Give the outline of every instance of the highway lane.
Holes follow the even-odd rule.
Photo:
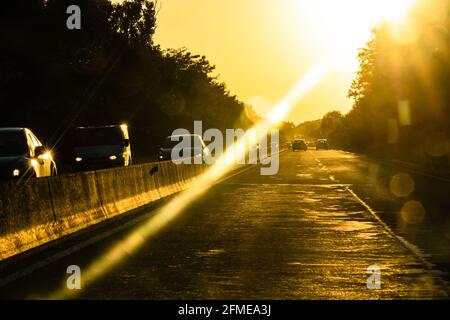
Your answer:
[[[279,174],[275,176],[260,176],[257,166],[216,185],[160,233],[146,241],[139,251],[129,255],[113,269],[88,285],[77,291],[77,297],[84,299],[356,299],[446,298],[445,275],[430,269],[429,262],[437,262],[437,269],[445,269],[448,264],[446,255],[445,214],[448,203],[444,193],[449,187],[443,183],[410,174],[415,190],[400,197],[393,194],[391,180],[400,170],[383,166],[351,153],[310,150],[306,152],[289,152],[282,155]],[[82,273],[98,256],[123,239],[131,231],[132,227],[68,256],[0,289],[1,298],[46,298],[65,285],[67,265],[79,265]],[[412,225],[405,222],[400,213],[403,205],[413,199],[422,204],[426,212],[419,223]],[[381,267],[381,289],[372,290],[367,288],[367,268],[374,265]],[[436,216],[443,221],[438,227],[434,224]],[[434,203],[436,197],[444,199],[438,204]]]
[[[351,184],[352,190],[375,211],[378,216],[396,233],[418,247],[437,268],[445,272],[444,277],[449,281],[450,265],[450,199],[449,195],[450,185],[450,176],[440,176],[414,170],[394,164],[387,163],[383,164],[352,153],[339,152],[340,157],[336,158],[334,154],[324,153],[317,154],[316,158],[336,181],[344,181]],[[416,205],[409,209],[407,204],[412,202]]]

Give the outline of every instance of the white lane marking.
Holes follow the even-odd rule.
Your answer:
[[[263,187],[272,186],[299,186],[323,188],[343,188],[347,187],[352,186],[352,184],[332,183],[315,183],[317,184],[311,183],[259,183],[238,183],[229,182],[221,184],[223,185],[227,185],[248,186],[265,186]]]
[[[228,180],[233,177],[243,173],[257,166],[255,165],[245,165],[247,166],[241,169],[237,169],[237,172],[228,175],[223,178],[218,180],[219,181],[214,182],[214,184],[220,184],[224,181]]]
[[[296,174],[297,177],[302,178],[312,179],[313,178],[313,174]]]
[[[433,269],[434,265],[426,260],[421,250],[403,238],[399,236],[383,221],[381,219],[372,208],[353,191],[350,187],[346,187],[347,191],[359,202],[365,207],[368,211],[383,227],[390,235],[396,238],[417,256],[421,259],[421,260],[428,268]]]
[[[359,202],[359,203],[365,207],[368,211],[385,230],[389,234],[396,239],[407,249],[415,256],[420,260],[430,273],[438,280],[445,290],[447,297],[449,292],[449,287],[448,283],[441,278],[437,273],[441,272],[434,269],[434,264],[428,261],[425,256],[422,250],[416,246],[412,244],[402,237],[397,235],[376,213],[367,203],[363,200],[348,186],[344,188]]]

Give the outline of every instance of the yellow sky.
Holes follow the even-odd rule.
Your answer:
[[[357,68],[357,48],[363,46],[371,26],[377,21],[387,8],[392,11],[392,3],[411,0],[159,0],[160,10],[157,19],[157,29],[154,41],[164,48],[176,48],[185,47],[193,53],[205,55],[216,68],[220,78],[240,100],[251,103],[262,116],[295,85],[300,77],[324,56],[332,59],[335,51],[336,57],[334,66],[312,91],[295,106],[288,119],[295,122],[317,119],[330,110],[349,111],[352,102],[345,97]],[[338,54],[344,48],[346,55]]]

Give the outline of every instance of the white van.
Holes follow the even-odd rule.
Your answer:
[[[99,169],[112,167],[129,166],[132,162],[131,147],[127,125],[110,125],[108,126],[82,127],[75,128],[71,137],[73,153],[72,163],[75,170],[86,169]]]

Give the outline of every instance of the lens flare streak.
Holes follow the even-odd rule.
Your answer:
[[[250,136],[256,131],[267,131],[273,128],[281,121],[286,118],[293,107],[314,88],[327,72],[326,64],[320,63],[316,65],[299,80],[282,100],[272,109],[269,119],[265,119],[259,122],[241,138],[228,148],[226,152],[188,188],[177,195],[166,204],[157,210],[155,214],[144,223],[135,229],[122,241],[111,248],[92,263],[82,274],[83,286],[89,285],[130,255],[137,251],[148,239],[157,233],[179,215],[194,201],[199,198],[222,177],[237,167],[237,164],[232,162],[229,158],[236,159],[244,155],[246,147],[254,147],[247,145],[248,141],[257,142]],[[46,299],[66,299],[74,297],[78,294],[80,290],[70,290],[62,288]]]

